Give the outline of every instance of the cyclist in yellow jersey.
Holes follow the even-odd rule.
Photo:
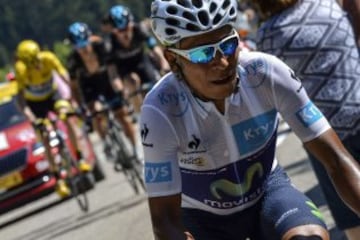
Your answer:
[[[45,118],[49,111],[55,111],[56,102],[59,107],[61,112],[69,111],[72,105],[60,100],[62,100],[58,87],[54,79],[54,74],[58,74],[64,82],[69,83],[68,72],[57,57],[51,51],[41,51],[39,46],[34,40],[23,40],[17,47],[16,54],[17,60],[15,64],[15,73],[19,88],[19,97],[20,103],[23,108],[24,112],[32,122],[36,121],[36,118]],[[45,141],[44,143],[51,168],[57,178],[59,176],[59,170],[50,151],[50,145]],[[59,179],[58,182],[57,191],[63,197],[70,195],[70,191],[63,180]],[[66,120],[65,122],[67,126],[72,144],[79,150],[76,139],[75,130]],[[85,171],[90,171],[90,166],[84,161],[80,161],[80,168]],[[80,158],[80,153],[78,157]]]

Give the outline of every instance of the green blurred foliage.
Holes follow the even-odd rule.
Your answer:
[[[13,60],[14,52],[18,43],[25,39],[32,39],[38,42],[42,48],[54,51],[60,58],[63,62],[70,49],[64,42],[67,35],[67,27],[72,23],[76,21],[86,22],[90,26],[94,33],[100,33],[100,23],[102,18],[114,4],[122,4],[128,6],[132,11],[137,21],[149,16],[151,0],[88,0],[84,1],[64,0],[61,1],[57,0],[1,0],[0,16],[0,69],[13,64]],[[1,73],[7,69],[0,71]]]

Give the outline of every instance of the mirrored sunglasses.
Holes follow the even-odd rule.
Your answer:
[[[232,34],[216,43],[197,47],[190,49],[184,50],[172,48],[167,49],[185,58],[193,63],[203,63],[203,64],[211,62],[215,57],[217,50],[218,50],[225,56],[230,56],[234,54],[239,44],[239,37],[235,29]]]

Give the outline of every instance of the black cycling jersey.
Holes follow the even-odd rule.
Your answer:
[[[156,40],[145,28],[138,24],[133,25],[133,34],[129,48],[124,46],[116,39],[116,37],[113,33],[111,36],[111,47],[112,45],[110,62],[116,65],[118,72],[121,77],[124,77],[133,72],[138,74],[142,82],[142,83],[157,82],[157,76],[155,73],[155,67],[152,63],[146,51],[146,47],[152,49],[156,44]]]
[[[121,97],[118,93],[115,92],[110,82],[109,76],[107,70],[107,62],[109,58],[108,52],[106,49],[104,42],[91,42],[92,46],[97,58],[97,60],[99,63],[99,70],[94,73],[89,73],[81,57],[77,51],[72,52],[68,59],[68,68],[71,79],[78,79],[82,94],[83,99],[87,104],[96,101],[99,97],[101,95],[106,98],[106,100],[110,101],[113,99]]]
[[[82,79],[83,78],[89,77],[89,75],[91,75],[88,71],[80,55],[77,51],[73,51],[68,57],[67,66],[71,79],[78,78]],[[107,50],[106,49],[104,42],[92,42],[91,44],[94,51],[97,57],[97,61],[99,62],[100,68],[103,72],[106,68],[106,65],[109,58],[109,54]]]

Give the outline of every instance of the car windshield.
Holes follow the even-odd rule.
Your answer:
[[[22,113],[19,107],[16,103],[15,99],[11,100],[11,101],[4,103],[0,105],[0,130],[2,130],[10,127],[18,123],[25,121],[26,119],[25,115]]]

